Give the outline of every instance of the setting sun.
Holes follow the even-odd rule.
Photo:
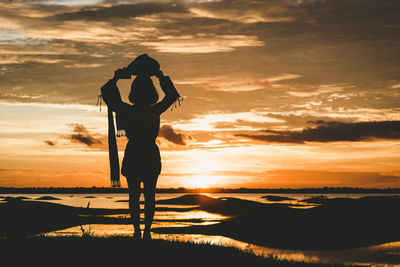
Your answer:
[[[223,162],[222,164],[221,160],[215,152],[203,151],[192,151],[192,159],[191,157],[192,162],[183,167],[188,171],[191,171],[197,173],[201,173],[214,172],[219,171],[224,169]]]
[[[186,187],[193,188],[204,188],[215,187],[219,184],[219,178],[214,176],[198,175],[193,175],[195,176],[188,177],[187,181],[185,181]]]
[[[223,185],[220,177],[218,177],[217,173],[222,171],[225,169],[224,165],[223,158],[219,157],[218,153],[214,153],[210,151],[192,151],[190,164],[183,164],[180,168],[183,173],[188,173],[188,175],[182,182],[185,187],[198,188],[202,188],[213,187],[219,185]]]

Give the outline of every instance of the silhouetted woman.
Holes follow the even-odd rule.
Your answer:
[[[144,185],[145,207],[145,227],[143,237],[145,239],[151,239],[151,225],[153,220],[155,209],[155,193],[156,185],[161,169],[161,161],[159,149],[155,141],[156,137],[158,136],[160,124],[160,115],[164,112],[180,97],[169,77],[164,75],[157,67],[151,71],[146,70],[147,64],[136,64],[133,71],[131,66],[115,71],[114,77],[107,82],[102,88],[102,96],[109,109],[117,113],[117,125],[121,124],[129,140],[126,147],[122,165],[121,173],[126,177],[129,191],[129,207],[134,228],[134,232],[133,236],[136,240],[141,238],[140,222],[140,207],[139,203],[140,195],[140,184],[142,181]],[[118,88],[116,84],[119,79],[130,77],[130,74],[138,75],[132,83],[129,99],[134,105],[122,102]],[[165,96],[160,102],[156,103],[159,97],[150,76],[155,75],[159,80],[160,84]]]

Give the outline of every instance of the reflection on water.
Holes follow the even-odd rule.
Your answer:
[[[198,210],[195,210],[186,212],[164,211],[163,212],[157,211],[155,214],[154,221],[153,223],[154,227],[177,227],[199,225],[207,225],[219,222],[222,220],[229,218],[229,217],[218,214],[212,214],[204,211]],[[113,214],[111,215],[105,215],[102,217],[123,218],[130,218],[130,215],[126,214]],[[141,220],[144,220],[144,214],[143,211],[140,215]]]
[[[218,221],[229,218],[225,216],[218,214],[212,214],[204,211],[198,210],[192,210],[194,211],[184,212],[185,213],[179,212],[156,212],[155,217],[156,220],[159,219],[200,219],[204,221]]]
[[[221,246],[227,246],[236,247],[242,250],[248,251],[252,251],[258,255],[273,256],[279,259],[297,261],[326,263],[371,265],[372,264],[382,266],[392,266],[400,263],[400,242],[394,242],[381,245],[367,247],[363,248],[340,250],[311,251],[307,250],[287,250],[270,248],[251,244],[235,240],[231,238],[220,236],[213,236],[189,234],[160,234],[152,233],[153,239],[162,239],[174,241],[188,241],[196,243],[204,243]],[[49,236],[64,236],[75,235],[79,236],[85,233],[89,233],[94,236],[101,236],[105,237],[114,235],[131,236],[134,228],[130,225],[99,225],[87,225],[74,227],[59,231],[52,232],[47,234]]]

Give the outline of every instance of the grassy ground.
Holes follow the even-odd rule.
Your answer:
[[[334,266],[326,264],[315,264],[297,263],[268,258],[249,252],[245,252],[232,247],[223,247],[206,244],[197,244],[189,242],[180,242],[161,240],[139,241],[126,237],[119,236],[109,237],[54,237],[38,236],[34,237],[0,239],[1,262],[10,262],[12,267],[26,265],[35,266],[51,264],[55,266],[59,265],[66,266],[71,265],[84,266],[117,266],[121,264],[133,266],[155,266],[156,264],[166,266],[236,266]]]

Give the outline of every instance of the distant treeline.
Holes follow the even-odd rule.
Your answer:
[[[336,194],[346,194],[350,193],[355,194],[386,194],[400,193],[400,188],[362,188],[340,187],[325,187],[321,188],[303,188],[299,189],[285,188],[274,189],[262,188],[238,188],[234,189],[220,188],[191,189],[185,188],[160,188],[155,191],[158,193],[295,193]],[[0,194],[4,194],[6,193],[11,194],[15,193],[24,194],[81,194],[88,193],[92,194],[99,193],[127,193],[129,189],[125,188],[97,187],[75,187],[71,188],[53,187],[25,187],[21,188],[11,187],[0,187]]]

